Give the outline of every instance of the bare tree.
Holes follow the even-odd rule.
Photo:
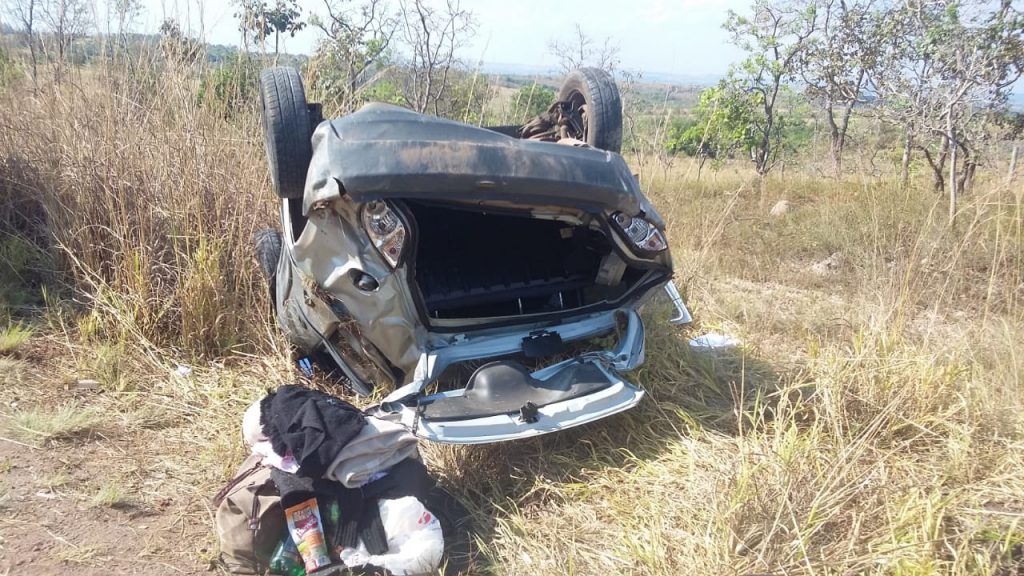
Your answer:
[[[116,28],[118,36],[122,46],[126,48],[128,39],[127,35],[129,30],[133,25],[138,17],[142,14],[143,8],[140,0],[112,0],[108,5],[108,10],[116,20]]]
[[[361,87],[366,84],[368,74],[376,66],[386,60],[398,27],[397,17],[384,0],[369,0],[357,6],[346,6],[343,0],[325,0],[327,17],[312,16],[309,23],[321,30],[327,38],[317,48],[313,75],[315,83],[328,94],[342,110],[347,111],[353,108]],[[340,79],[334,75],[340,71]]]
[[[582,27],[577,23],[572,33],[565,38],[557,38],[550,40],[548,45],[549,53],[558,59],[560,70],[565,73],[584,67],[595,67],[603,69],[609,72],[614,72],[620,62],[619,55],[619,46],[609,37],[605,37],[602,41],[598,41],[584,33]]]
[[[85,34],[90,24],[89,19],[89,6],[86,0],[42,0],[39,5],[42,21],[46,24],[56,46],[57,54],[56,53],[57,65],[56,72],[59,80],[62,67],[70,54],[75,39]]]
[[[440,8],[431,7],[425,0],[403,0],[400,4],[400,34],[408,52],[407,57],[403,95],[407,105],[418,112],[432,111],[436,116],[441,114],[440,105],[451,93],[458,63],[456,52],[474,35],[476,25],[471,13],[460,6],[458,0],[446,0]]]
[[[39,17],[39,0],[7,0],[5,12],[8,16],[19,28],[19,33],[23,36],[25,44],[28,46],[30,54],[31,74],[34,86],[37,85],[38,53],[36,30]]]

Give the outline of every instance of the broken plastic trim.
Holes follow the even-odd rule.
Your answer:
[[[401,423],[412,428],[418,436],[435,442],[457,444],[480,444],[524,438],[558,431],[595,421],[632,408],[643,398],[644,392],[595,359],[583,363],[591,366],[605,378],[609,385],[591,393],[540,406],[528,402],[519,409],[510,413],[451,420],[433,420],[419,416],[415,408],[405,408],[401,414]],[[532,377],[541,380],[553,378],[560,372],[578,363],[579,359],[571,359],[533,373]],[[433,395],[422,400],[426,401],[437,401],[460,394],[462,389]]]
[[[665,285],[665,290],[669,297],[671,302],[676,310],[676,315],[669,320],[670,323],[678,325],[692,323],[692,318],[680,294],[673,281],[669,280]]]
[[[384,402],[408,401],[417,395],[453,363],[503,356],[522,352],[523,338],[529,337],[531,330],[518,330],[498,335],[476,336],[456,336],[445,346],[425,351],[420,357],[411,382],[395,390],[383,399]],[[557,333],[563,342],[568,342],[596,336],[613,330],[616,326],[616,314],[625,314],[627,319],[626,329],[615,350],[585,353],[579,359],[597,359],[617,370],[630,370],[644,361],[644,330],[642,321],[636,310],[629,309],[600,313],[572,323],[548,328],[548,332]]]

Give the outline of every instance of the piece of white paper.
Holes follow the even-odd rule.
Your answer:
[[[735,347],[739,344],[738,340],[731,336],[713,332],[692,338],[688,344],[693,348],[700,350],[717,350]]]

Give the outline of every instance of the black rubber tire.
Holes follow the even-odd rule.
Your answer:
[[[260,78],[261,105],[264,140],[271,179],[275,192],[280,198],[299,199],[303,197],[306,176],[312,155],[311,136],[312,132],[311,121],[301,78],[297,70],[287,67],[274,67],[262,71]]]
[[[583,100],[587,106],[586,127],[586,143],[593,147],[614,152],[620,152],[622,141],[622,109],[621,98],[614,78],[603,69],[589,67],[575,70],[567,75],[558,93],[558,100],[562,102]]]
[[[282,240],[279,232],[274,229],[260,229],[254,235],[254,250],[260,270],[268,284],[272,313],[276,313],[276,281],[277,269],[282,250]]]
[[[444,541],[444,555],[442,560],[443,572],[444,576],[454,576],[470,573],[473,567],[475,558],[475,541],[470,518],[465,508],[451,493],[439,486],[435,486],[429,492],[423,502],[424,507],[437,517],[441,525]]]

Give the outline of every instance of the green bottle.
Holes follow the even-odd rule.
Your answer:
[[[269,570],[271,574],[283,576],[306,576],[303,560],[296,545],[288,533],[284,537],[275,549],[270,561]]]

